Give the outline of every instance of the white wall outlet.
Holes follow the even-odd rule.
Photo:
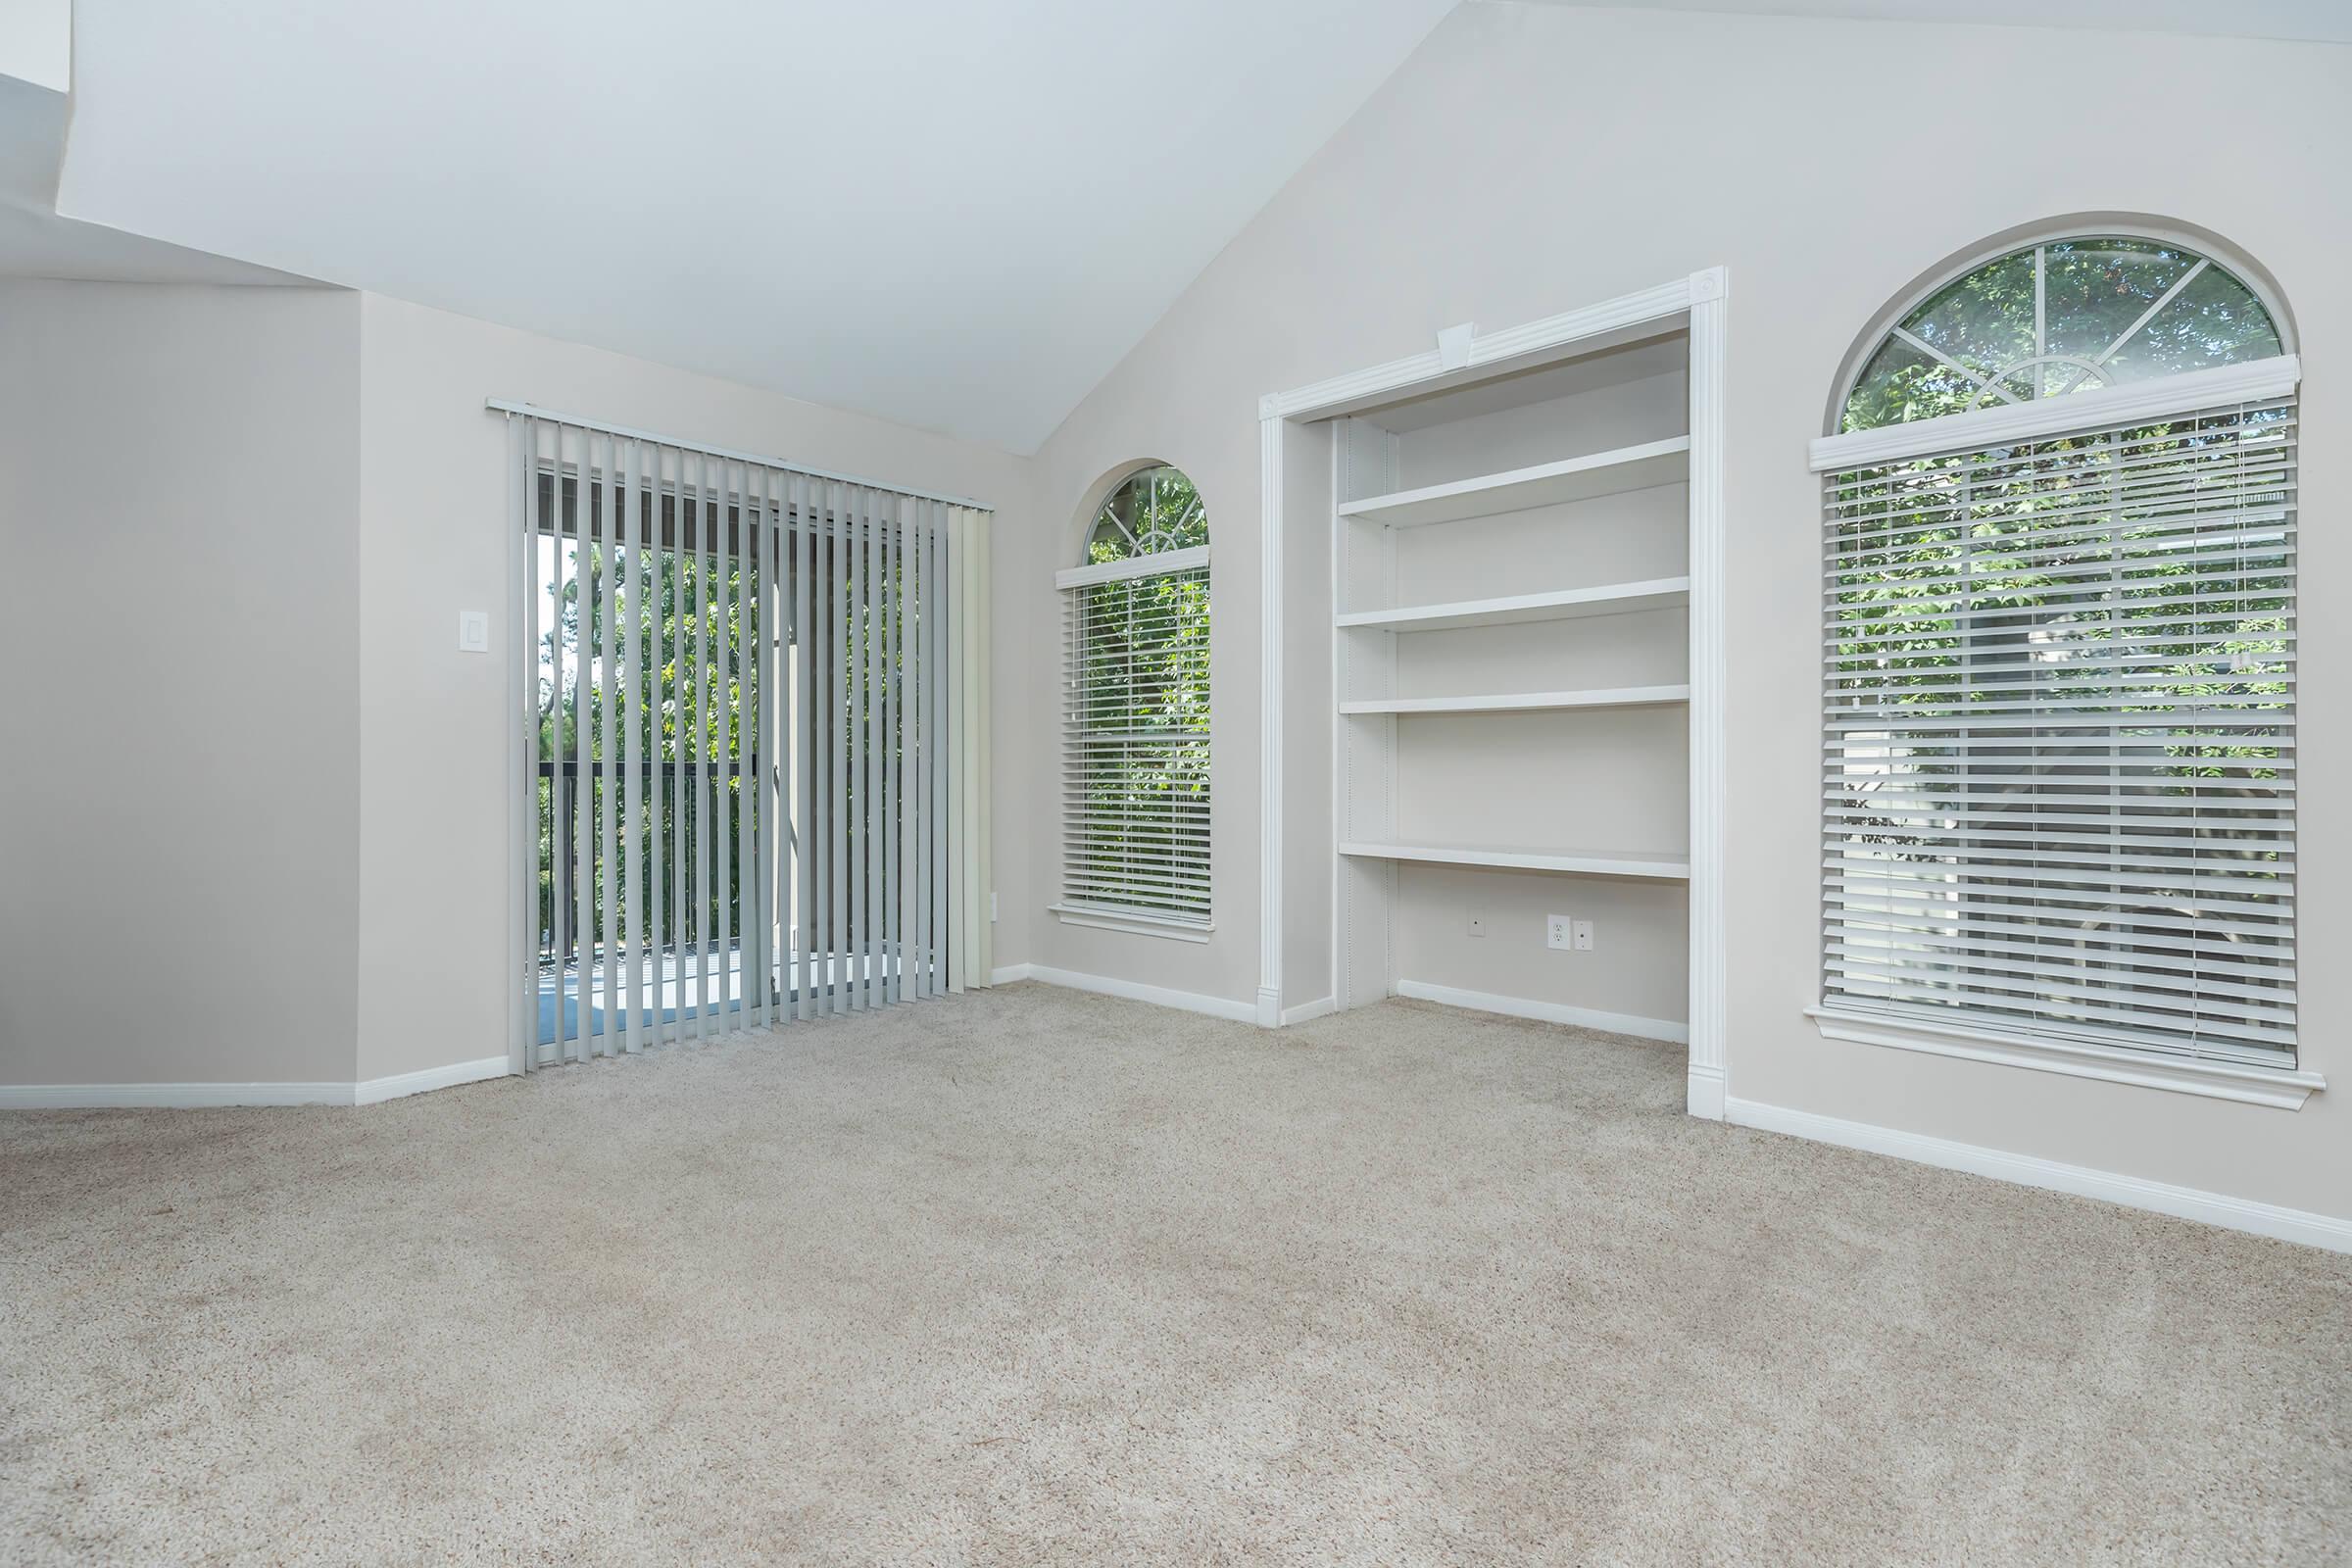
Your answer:
[[[1573,922],[1570,916],[1556,914],[1546,916],[1546,947],[1555,950],[1568,950],[1572,947],[1571,930]]]
[[[1475,939],[1484,938],[1487,934],[1487,922],[1481,914],[1473,913],[1468,916],[1468,936]]]
[[[459,614],[458,645],[460,651],[485,653],[489,651],[489,615],[485,611],[461,611]]]
[[[1593,952],[1595,939],[1594,922],[1585,919],[1579,919],[1572,922],[1572,946],[1574,951],[1583,952]]]

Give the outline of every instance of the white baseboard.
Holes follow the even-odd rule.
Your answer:
[[[2071,1194],[2341,1252],[2352,1252],[2352,1219],[2326,1215],[1912,1133],[1737,1099],[1725,1101],[1724,1117],[1733,1123],[2025,1185]]]
[[[1683,1022],[1613,1013],[1564,1004],[1479,992],[1414,980],[1398,980],[1394,987],[1396,995],[1506,1015],[1564,1024],[1678,1044],[1689,1044],[1689,1026]]]
[[[1243,1022],[1255,1022],[1256,1011],[1252,1004],[1144,984],[1113,977],[1093,975],[1036,964],[1020,964],[995,970],[992,979],[1000,984],[1023,979],[1156,1004]]]
[[[0,1110],[93,1108],[198,1108],[318,1105],[352,1107],[508,1074],[509,1059],[502,1055],[356,1083],[243,1082],[47,1085],[0,1086]]]
[[[1283,1010],[1280,1015],[1281,1026],[1287,1026],[1301,1023],[1338,1011],[1336,997],[1328,997]]]
[[[355,1102],[352,1083],[246,1082],[29,1085],[0,1086],[0,1109],[136,1108],[205,1108],[249,1106],[350,1105]]]
[[[1007,984],[1031,978],[1034,965],[1024,963],[993,968],[990,983],[994,985]]]
[[[506,1076],[511,1070],[509,1058],[503,1054],[361,1082],[354,1086],[352,1103],[366,1105],[435,1090]]]

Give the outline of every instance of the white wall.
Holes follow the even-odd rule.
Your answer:
[[[369,294],[363,303],[360,656],[363,674],[361,904],[358,984],[360,1078],[375,1078],[498,1054],[506,1051],[509,851],[506,703],[511,635],[505,420],[483,410],[485,396],[516,399],[571,414],[995,504],[1006,534],[1026,527],[1026,463],[1004,453],[591,348],[568,344]],[[491,611],[493,654],[460,654],[454,632],[461,608]],[[1001,779],[995,797],[1004,810],[1021,793]]]
[[[1056,803],[1041,789],[1027,838],[1029,888],[1004,956],[1247,1002],[1257,982],[1257,396],[1430,348],[1439,327],[1468,319],[1495,329],[1719,265],[1729,267],[1730,767],[1736,803],[1727,837],[1733,1096],[2339,1215],[2352,1212],[2352,978],[2326,958],[2352,928],[2352,828],[2314,810],[2302,825],[2305,1062],[2338,1081],[2297,1113],[1821,1040],[1801,1011],[1817,995],[1818,487],[1804,465],[1841,358],[1870,316],[1928,268],[2024,222],[2093,212],[2155,214],[2214,229],[2268,267],[2296,311],[2307,357],[2304,582],[2324,586],[2352,569],[2352,535],[2328,525],[2352,488],[2351,297],[2339,281],[2352,231],[2338,162],[2352,138],[2352,49],[2209,38],[1480,5],[1456,11],[1383,90],[1233,243],[1039,453],[1033,489],[1043,527],[1001,536],[1000,624],[1029,630],[1004,679],[1036,706],[1025,745],[1028,777],[1053,778],[1056,635],[1050,573],[1075,557],[1076,508],[1099,473],[1145,454],[1183,466],[1201,487],[1216,543],[1216,935],[1200,948],[1058,925],[1041,911],[1055,888]],[[2312,614],[2302,624],[2306,704],[2315,714],[2337,706],[2352,668],[2352,625]],[[2341,797],[2352,735],[2307,722],[2300,743],[2309,802]],[[1297,776],[1324,715],[1299,718],[1291,762],[1304,816],[1329,781]],[[1324,988],[1292,967],[1283,1003],[1311,1003]]]
[[[352,1083],[497,1056],[507,1050],[509,605],[505,421],[482,408],[489,395],[998,504],[1011,532],[1024,522],[1026,465],[1008,455],[724,382],[372,296],[313,289],[0,281],[0,710],[9,718],[0,802],[0,1084]],[[456,651],[459,610],[491,611],[495,655]]]
[[[320,290],[0,280],[0,1083],[351,1082],[359,889],[359,299]]]

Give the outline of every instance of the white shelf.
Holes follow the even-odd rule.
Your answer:
[[[1688,881],[1690,874],[1688,856],[1665,853],[1388,843],[1357,841],[1338,844],[1341,856],[1415,862]]]
[[[1525,595],[1451,602],[1391,610],[1347,612],[1336,616],[1337,627],[1414,632],[1580,618],[1688,606],[1690,579],[1682,576]]]
[[[1689,436],[1679,436],[1592,455],[1347,502],[1338,507],[1339,515],[1403,527],[1448,522],[1683,482],[1688,478]]]
[[[1344,714],[1400,714],[1497,711],[1543,711],[1596,708],[1655,707],[1687,703],[1691,692],[1687,684],[1603,689],[1416,698],[1401,698],[1342,702],[1338,710]]]

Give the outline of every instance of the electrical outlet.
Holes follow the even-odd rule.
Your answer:
[[[1468,936],[1474,939],[1484,938],[1487,934],[1487,922],[1481,914],[1473,913],[1468,916]]]
[[[1568,950],[1572,947],[1571,928],[1573,923],[1571,917],[1557,913],[1546,916],[1546,947],[1553,950]]]
[[[1572,922],[1571,933],[1573,951],[1590,952],[1594,950],[1594,925],[1592,920],[1579,919]]]

